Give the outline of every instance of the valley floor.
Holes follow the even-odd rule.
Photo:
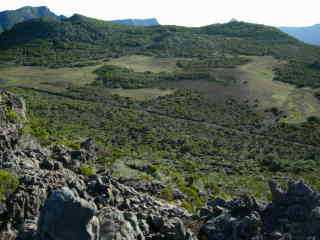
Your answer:
[[[318,122],[305,122],[309,116],[320,116],[320,103],[314,96],[311,89],[300,89],[287,84],[273,81],[273,68],[281,63],[271,57],[251,57],[251,61],[239,67],[226,69],[218,68],[210,70],[217,80],[211,81],[198,79],[160,82],[155,87],[134,89],[108,88],[94,85],[97,75],[93,72],[102,65],[79,68],[54,69],[34,67],[12,67],[0,68],[2,85],[24,97],[29,107],[30,123],[25,130],[38,138],[43,144],[60,143],[74,148],[83,138],[91,136],[109,153],[99,162],[94,163],[97,168],[112,165],[114,176],[139,179],[146,181],[161,181],[167,186],[159,195],[170,200],[171,190],[177,187],[189,197],[185,202],[188,208],[201,205],[204,199],[198,195],[198,191],[229,197],[243,193],[249,193],[263,199],[268,198],[265,194],[267,189],[266,179],[275,178],[284,183],[289,178],[303,178],[315,188],[320,189],[318,174],[318,159],[320,151]],[[156,59],[152,57],[132,56],[111,60],[108,64],[131,66],[134,71],[175,71],[176,59]]]

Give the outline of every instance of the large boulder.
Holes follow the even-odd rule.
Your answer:
[[[272,201],[263,212],[262,215],[264,223],[264,231],[267,233],[279,232],[283,234],[289,234],[292,239],[320,239],[320,194],[314,191],[302,181],[298,181],[296,182],[289,182],[288,187],[286,191],[282,190],[275,182],[270,182],[270,186],[272,195]]]
[[[40,217],[38,225],[38,231],[41,239],[46,240],[99,240],[99,222],[96,216],[96,206],[92,203],[78,197],[74,192],[67,188],[62,188],[61,190],[53,191],[45,203],[40,213]]]

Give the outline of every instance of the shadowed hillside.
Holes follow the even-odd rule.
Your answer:
[[[236,54],[260,56],[269,55],[283,59],[293,58],[311,62],[319,56],[320,49],[306,45],[271,27],[240,22],[232,22],[225,24],[217,24],[199,28],[191,28],[171,26],[156,26],[147,28],[130,26],[124,26],[89,18],[79,15],[61,21],[56,21],[48,19],[39,19],[17,24],[12,30],[0,35],[1,62],[13,62],[26,65],[39,65],[56,66],[79,63],[84,63],[93,60],[133,54],[144,54],[165,57],[176,57],[207,58],[223,54]]]
[[[28,20],[45,17],[53,19],[57,19],[57,20],[62,18],[62,16],[58,16],[53,13],[46,7],[24,7],[16,10],[0,12],[0,33],[5,30],[8,30],[12,28],[15,24],[23,22]]]

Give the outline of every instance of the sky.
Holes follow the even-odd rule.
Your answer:
[[[217,23],[227,22],[234,18],[238,20],[275,26],[309,26],[320,22],[320,0],[216,0],[115,0],[0,0],[0,11],[17,9],[23,6],[48,6],[53,12],[67,16],[77,13],[90,17],[107,20],[130,18],[147,18],[154,17],[158,19],[161,24],[188,26],[202,26]]]

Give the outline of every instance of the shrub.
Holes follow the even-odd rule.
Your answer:
[[[316,116],[311,116],[307,118],[307,121],[310,123],[314,123],[319,124],[320,122],[320,118]]]
[[[19,181],[17,177],[11,174],[11,173],[4,170],[0,170],[0,200],[2,201],[10,194],[14,192],[17,188],[19,184]]]
[[[95,173],[95,169],[91,166],[85,164],[81,166],[79,170],[80,171],[80,175],[81,174],[88,177],[94,175]]]
[[[160,197],[168,201],[173,201],[174,199],[173,194],[173,190],[171,186],[166,186],[168,187],[163,188],[160,193]]]
[[[7,109],[5,115],[6,113],[6,117],[9,122],[14,123],[18,122],[19,118],[18,115],[15,111],[11,109]]]

